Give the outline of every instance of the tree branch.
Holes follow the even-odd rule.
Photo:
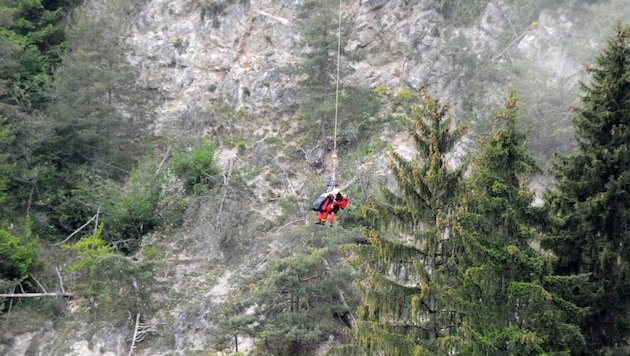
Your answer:
[[[140,313],[139,312],[136,316],[134,332],[132,339],[132,341],[129,353],[128,355],[131,356],[135,347],[136,340],[138,331],[140,315]]]
[[[55,267],[56,272],[59,280],[60,288],[61,292],[64,293],[65,293],[65,290],[64,290],[62,278],[59,271],[58,267]]]
[[[52,292],[50,293],[18,293],[0,294],[0,298],[27,298],[48,297],[67,297],[69,298],[74,297],[74,293],[62,292]]]
[[[62,241],[58,243],[53,244],[53,245],[58,246],[66,242],[76,234],[82,230],[84,228],[91,223],[91,221],[97,218],[98,217],[98,213],[93,216],[83,225],[76,230],[65,239]]]

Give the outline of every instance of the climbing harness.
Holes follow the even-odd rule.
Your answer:
[[[338,37],[337,50],[337,64],[336,77],[335,104],[334,127],[333,145],[332,162],[332,179],[325,181],[328,187],[327,191],[329,192],[340,185],[339,181],[336,177],[336,171],[338,162],[337,147],[337,128],[338,118],[339,96],[340,61],[341,43],[341,33],[342,11],[342,0],[339,0],[338,19],[338,29],[337,33]]]

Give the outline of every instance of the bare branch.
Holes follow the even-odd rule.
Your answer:
[[[46,290],[45,289],[34,275],[31,275],[31,277],[43,291],[45,294],[46,292]]]
[[[98,217],[98,213],[93,216],[83,225],[76,230],[65,239],[62,241],[53,245],[57,246],[60,245],[66,242],[75,235],[88,225],[95,219]]]
[[[290,225],[294,224],[303,220],[303,218],[301,218],[287,223],[277,229],[276,232],[277,233],[284,229],[286,227]]]
[[[60,288],[61,292],[64,293],[65,293],[65,290],[64,290],[62,278],[59,271],[58,267],[55,267],[56,272],[59,280]]]
[[[74,293],[68,293],[52,292],[50,293],[18,293],[0,294],[0,298],[27,298],[48,297],[74,297]]]
[[[134,332],[132,339],[132,342],[129,353],[128,355],[131,356],[135,347],[135,346],[138,330],[140,315],[140,313],[139,312],[136,316],[136,318]]]

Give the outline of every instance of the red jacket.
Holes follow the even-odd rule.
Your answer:
[[[340,208],[344,210],[347,206],[348,202],[346,195],[342,195],[342,199],[339,201],[333,198],[331,203],[329,204],[327,208],[329,212],[333,212],[336,213]]]

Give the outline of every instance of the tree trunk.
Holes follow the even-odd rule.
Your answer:
[[[52,292],[50,293],[18,293],[0,294],[0,298],[25,298],[48,297],[69,297],[69,298],[74,296],[73,293],[63,292],[60,293],[56,292]]]

